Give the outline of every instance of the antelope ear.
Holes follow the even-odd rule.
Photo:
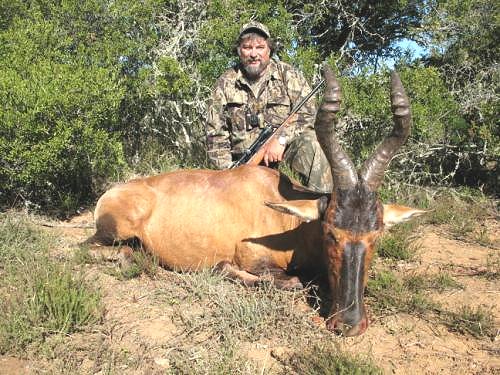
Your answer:
[[[396,224],[408,221],[414,217],[417,217],[427,212],[428,211],[416,209],[404,206],[392,204],[386,205],[384,203],[384,219],[383,217],[385,228],[389,228]]]
[[[309,222],[321,218],[323,214],[327,207],[328,202],[328,198],[324,196],[320,198],[315,200],[296,200],[280,203],[265,202],[265,205],[277,211],[295,216],[306,222]]]

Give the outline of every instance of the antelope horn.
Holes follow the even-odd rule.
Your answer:
[[[409,136],[411,128],[411,114],[409,100],[405,92],[398,74],[394,70],[391,74],[391,108],[393,115],[394,126],[390,134],[377,148],[370,158],[366,160],[360,172],[360,176],[365,182],[371,191],[376,191],[382,182],[385,170],[395,154]]]
[[[324,74],[326,85],[323,100],[318,111],[315,122],[315,130],[318,141],[330,165],[333,179],[333,184],[335,188],[346,189],[353,187],[357,182],[357,174],[352,162],[339,144],[334,131],[334,123],[338,122],[336,114],[340,109],[341,95],[339,84],[334,74],[329,66],[325,65],[324,70]]]

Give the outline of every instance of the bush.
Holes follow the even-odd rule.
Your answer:
[[[0,110],[0,152],[2,156],[0,167],[0,179],[2,187],[0,204],[18,197],[25,201],[39,204],[60,206],[65,202],[81,202],[93,197],[96,191],[95,182],[102,178],[110,177],[123,166],[122,146],[113,132],[117,126],[119,105],[125,91],[117,78],[116,71],[95,65],[91,66],[60,51],[68,42],[56,26],[50,23],[35,23],[25,20],[17,22],[16,26],[0,35],[0,40],[8,41],[0,70],[0,100],[3,104]],[[55,45],[42,45],[50,34]],[[59,35],[60,39],[55,38],[52,34]]]

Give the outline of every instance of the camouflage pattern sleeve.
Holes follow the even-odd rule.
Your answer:
[[[312,89],[304,77],[302,73],[288,65],[283,69],[284,79],[289,97],[291,102],[291,108],[294,108],[297,103],[310,93]],[[307,101],[297,113],[297,119],[295,123],[288,127],[286,131],[286,136],[288,140],[301,133],[305,130],[314,128],[314,124],[316,112],[316,99],[314,95]]]
[[[209,100],[206,126],[207,144],[207,153],[210,161],[217,169],[226,169],[232,164],[230,140],[230,135],[227,123],[225,122],[224,110],[226,103],[226,99],[220,83],[218,81]]]

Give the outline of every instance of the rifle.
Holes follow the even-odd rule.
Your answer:
[[[281,130],[287,127],[291,121],[293,117],[300,109],[319,89],[324,82],[323,78],[316,87],[314,87],[309,94],[302,99],[292,110],[288,116],[278,127],[273,127],[270,123],[266,126],[256,139],[237,161],[233,162],[229,168],[229,170],[244,164],[256,165],[260,163],[263,157],[262,152],[259,152],[265,145],[269,143],[273,136]]]

